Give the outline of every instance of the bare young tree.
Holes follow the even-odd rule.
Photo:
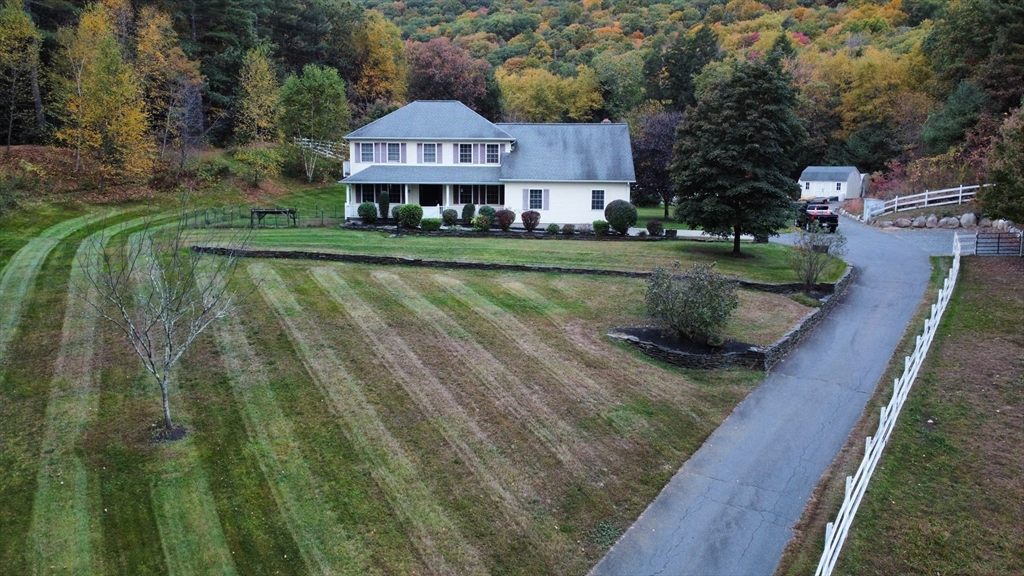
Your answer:
[[[799,237],[789,258],[789,262],[807,293],[812,292],[821,274],[838,259],[842,258],[847,253],[847,238],[840,232],[828,233],[815,221],[807,231],[799,230]]]
[[[124,232],[109,238],[98,235],[79,260],[84,280],[74,291],[96,314],[115,325],[161,389],[165,434],[174,430],[170,409],[168,387],[173,369],[199,335],[215,321],[232,313],[251,292],[238,293],[231,284],[238,265],[238,257],[231,252],[224,256],[214,256],[191,250],[188,244],[196,239],[186,231],[188,195],[183,194],[176,219],[150,218],[140,231],[131,234]],[[235,237],[230,245],[244,247],[248,237]]]

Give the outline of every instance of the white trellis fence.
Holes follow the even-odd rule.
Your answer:
[[[922,193],[894,198],[886,201],[866,199],[863,214],[863,221],[869,221],[873,218],[890,212],[895,213],[915,209],[948,205],[957,205],[971,200],[980,188],[990,186],[992,184],[983,184],[979,185],[962,185],[952,188],[931,191],[927,190]]]
[[[293,138],[295,145],[305,149],[311,150],[319,155],[337,160],[343,160],[347,159],[345,153],[344,147],[342,143],[326,141],[320,141],[307,138]]]
[[[961,248],[959,238],[954,236],[953,247],[953,264],[935,303],[931,307],[931,317],[926,320],[922,335],[917,337],[913,354],[905,358],[905,369],[902,376],[894,382],[893,395],[888,405],[881,409],[881,417],[875,436],[866,438],[865,455],[855,475],[846,477],[845,497],[835,521],[827,524],[824,550],[816,570],[815,576],[829,576],[837,563],[840,552],[871,477],[894,428],[896,421],[925,357],[955,286],[960,264]]]

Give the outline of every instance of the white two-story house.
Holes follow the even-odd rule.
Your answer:
[[[424,207],[424,217],[438,217],[445,208],[454,208],[460,213],[465,204],[509,207],[519,215],[526,210],[537,210],[541,215],[541,224],[588,223],[602,218],[606,203],[616,199],[629,200],[629,184],[635,180],[628,130],[626,124],[540,124],[492,123],[458,101],[416,101],[347,135],[350,153],[350,175],[341,181],[348,185],[345,216],[356,219],[358,204],[367,201],[376,202],[382,190],[388,191],[391,204],[417,203]]]

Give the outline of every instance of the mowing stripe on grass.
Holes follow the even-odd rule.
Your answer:
[[[523,504],[536,496],[528,481],[505,459],[474,418],[468,415],[451,392],[423,362],[404,340],[389,329],[387,324],[338,274],[336,269],[320,267],[311,270],[312,276],[320,286],[350,317],[359,328],[405,391],[432,420],[452,448],[473,472],[479,482],[501,502],[509,518],[523,529],[528,525]]]
[[[491,324],[535,362],[546,370],[551,378],[563,384],[560,388],[569,391],[578,402],[589,405],[608,405],[613,402],[608,391],[576,367],[575,363],[542,341],[533,330],[519,321],[514,315],[493,303],[457,279],[444,275],[433,275],[435,282],[447,289],[454,297]]]
[[[0,300],[3,304],[0,308],[0,364],[4,359],[10,342],[23,312],[22,308],[37,273],[46,257],[60,241],[90,223],[113,216],[122,211],[118,210],[80,216],[57,224],[45,230],[37,237],[31,240],[14,255],[3,270],[3,274],[0,278]]]
[[[366,397],[360,382],[351,376],[307,313],[303,310],[278,273],[268,265],[258,263],[247,266],[250,277],[258,283],[261,295],[275,311],[292,340],[309,375],[329,400],[342,422],[346,437],[369,466],[374,479],[386,495],[397,516],[410,533],[411,538],[422,559],[430,571],[439,574],[483,574],[487,573],[479,552],[468,543],[421,480],[420,474],[402,446],[390,432]]]
[[[98,394],[94,387],[92,360],[95,349],[95,320],[86,303],[72,293],[73,288],[69,288],[60,345],[46,413],[31,527],[29,535],[30,555],[35,571],[44,572],[54,565],[78,574],[95,571],[94,552],[100,538],[95,502],[90,502],[87,486],[88,473],[84,462],[77,450],[83,429],[89,419],[98,409]],[[69,287],[80,286],[84,275],[80,264],[100,238],[114,230],[125,230],[143,223],[146,218],[138,218],[94,233],[79,245],[69,276]],[[96,290],[90,290],[89,298],[96,299]]]
[[[167,567],[171,575],[204,574],[237,574],[209,486],[192,438],[185,438],[162,446],[161,463],[151,486],[151,499]],[[182,409],[178,408],[179,419],[183,419]]]
[[[502,412],[512,415],[516,422],[524,425],[563,465],[575,472],[583,471],[579,459],[588,453],[589,449],[580,439],[580,432],[574,429],[563,420],[539,397],[506,369],[502,362],[495,357],[455,320],[401,280],[397,275],[387,272],[373,272],[372,276],[380,286],[389,291],[402,304],[438,334],[445,337],[440,340],[447,354],[460,360],[458,364],[469,369],[475,379],[486,387],[490,397]]]
[[[228,317],[215,331],[219,348],[227,370],[232,389],[239,401],[249,435],[258,441],[251,444],[283,516],[307,566],[321,574],[367,574],[367,552],[358,536],[345,533],[334,511],[315,495],[323,490],[304,461],[291,423],[281,410],[270,387],[265,368],[236,317]]]

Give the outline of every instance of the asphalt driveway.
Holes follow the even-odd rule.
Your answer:
[[[800,346],[773,368],[762,384],[747,397],[682,468],[593,571],[592,575],[771,575],[816,483],[843,445],[877,385],[923,294],[930,276],[929,254],[951,253],[952,232],[944,232],[945,241],[928,230],[927,236],[880,231],[843,217],[840,228],[849,239],[848,259],[859,271],[843,300]]]

